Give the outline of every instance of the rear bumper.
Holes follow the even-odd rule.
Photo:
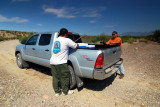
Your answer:
[[[123,63],[123,59],[122,59],[116,63],[115,64],[111,66],[106,69],[94,69],[94,75],[93,73],[94,77],[93,75],[94,79],[99,80],[103,80],[109,77],[115,73],[119,70],[122,63]]]

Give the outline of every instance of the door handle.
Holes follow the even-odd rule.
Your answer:
[[[32,50],[35,50],[35,48],[32,48]]]
[[[49,51],[47,48],[45,51]]]
[[[115,51],[114,49],[113,54],[116,54],[116,50]]]

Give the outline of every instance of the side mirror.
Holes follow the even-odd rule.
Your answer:
[[[22,42],[21,40],[21,44],[26,44],[26,41],[23,40]]]

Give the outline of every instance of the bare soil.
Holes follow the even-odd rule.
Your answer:
[[[119,79],[119,76],[112,76],[109,78],[102,81],[88,79],[84,79],[84,87],[80,89],[74,89],[74,94],[65,96],[63,95],[56,97],[53,95],[55,94],[52,87],[52,77],[50,71],[50,69],[35,65],[33,65],[28,69],[19,69],[16,64],[15,47],[19,44],[19,40],[12,40],[8,41],[0,42],[0,107],[12,106],[21,107],[29,107],[27,106],[36,107],[43,107],[64,106],[66,107],[71,106],[78,107],[76,106],[106,107],[111,107],[115,106],[122,107],[128,106],[141,107],[149,106],[154,107],[160,107],[160,44],[154,42],[142,43],[136,42],[132,44],[123,43],[123,54],[124,62],[125,76],[123,79]]]

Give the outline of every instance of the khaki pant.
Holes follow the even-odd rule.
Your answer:
[[[61,91],[62,88],[62,92],[65,94],[67,94],[69,90],[70,76],[70,72],[68,68],[67,64],[61,64],[59,65],[51,65],[51,71],[53,79],[53,88],[55,92],[56,93],[60,93]]]

